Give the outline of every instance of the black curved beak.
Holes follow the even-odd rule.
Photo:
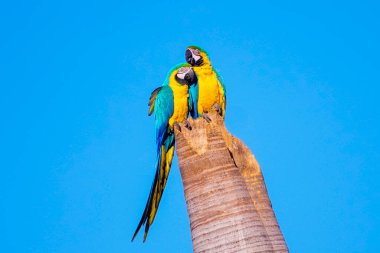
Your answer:
[[[190,49],[186,49],[185,56],[187,63],[191,64],[193,66],[198,66],[202,65],[203,61],[202,57],[201,56],[197,56],[200,58],[196,60],[195,61],[194,56]]]
[[[191,64],[193,66],[195,64],[195,60],[192,55],[192,53],[188,48],[185,53],[185,56],[187,63]]]
[[[197,81],[197,77],[193,69],[191,68],[189,72],[187,74],[186,72],[185,79],[185,80],[188,85],[192,85],[193,84]]]

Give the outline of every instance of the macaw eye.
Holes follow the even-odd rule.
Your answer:
[[[193,52],[194,55],[199,56],[200,56],[200,51],[198,49],[194,49]]]

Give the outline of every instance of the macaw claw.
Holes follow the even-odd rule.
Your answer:
[[[181,128],[180,124],[178,122],[174,122],[173,125],[173,129],[174,131],[174,127],[178,127],[176,128],[181,132],[182,131]]]
[[[223,114],[223,113],[222,109],[218,103],[215,103],[214,106],[213,106],[220,116],[224,115]]]
[[[203,113],[202,116],[209,124],[211,122],[211,118],[205,113]]]
[[[188,130],[192,130],[191,124],[190,124],[188,120],[185,119],[183,122],[183,123]]]

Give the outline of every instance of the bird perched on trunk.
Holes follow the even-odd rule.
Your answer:
[[[212,66],[207,53],[199,47],[195,46],[189,46],[186,50],[185,57],[187,62],[192,65],[198,79],[198,82],[190,86],[189,93],[193,106],[192,110],[190,111],[190,115],[194,118],[201,116],[210,122],[210,118],[206,114],[214,107],[224,119],[226,108],[226,90],[221,78],[217,71]]]
[[[132,239],[133,241],[141,227],[145,224],[144,243],[149,229],[153,222],[166,184],[170,169],[174,152],[174,147],[175,143],[174,136],[174,127],[176,125],[180,129],[178,122],[184,122],[186,127],[190,128],[189,124],[186,120],[188,116],[189,101],[188,86],[195,82],[196,76],[190,64],[180,64],[170,70],[166,79],[163,85],[152,92],[149,101],[149,115],[154,114],[155,118],[157,153],[156,172],[147,202],[143,214]]]

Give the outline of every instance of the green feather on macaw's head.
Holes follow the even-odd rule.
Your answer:
[[[191,64],[186,63],[182,63],[173,67],[169,70],[166,78],[164,82],[164,85],[169,85],[170,80],[172,79],[173,75],[175,75],[174,78],[180,85],[189,85],[193,84],[196,80],[196,76],[195,73],[192,68]]]
[[[208,52],[204,49],[198,46],[192,45],[190,46],[189,46],[186,48],[196,49],[200,50],[199,51],[204,53],[208,55]]]
[[[207,51],[206,51],[200,47],[196,46],[188,46],[185,53],[185,58],[187,62],[193,66],[198,67],[198,66],[211,65]]]

